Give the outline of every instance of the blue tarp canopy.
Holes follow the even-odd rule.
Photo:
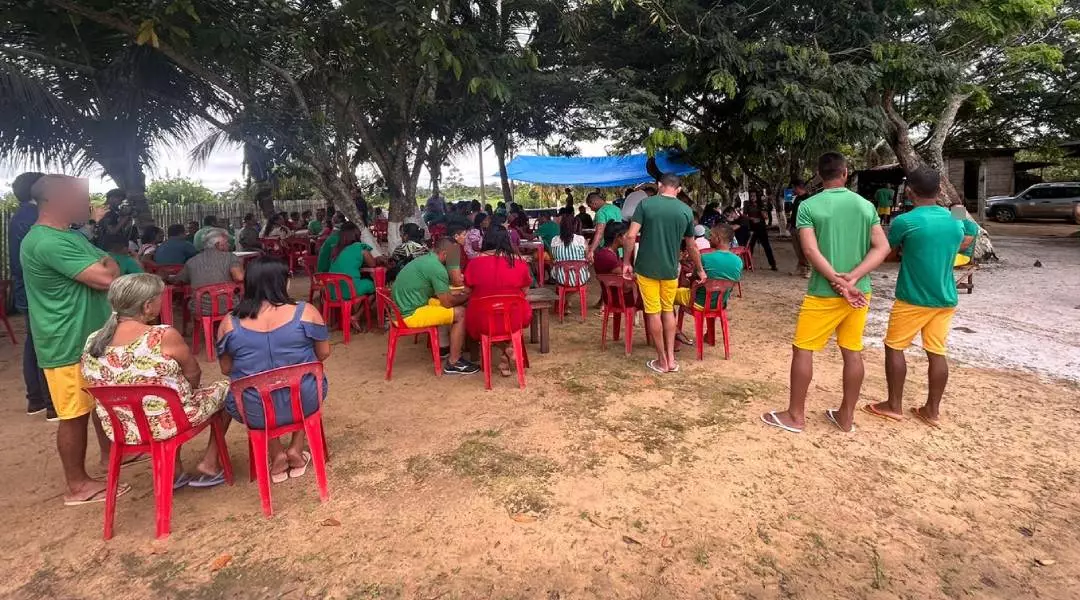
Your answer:
[[[632,185],[656,180],[646,167],[648,157],[645,153],[621,156],[591,157],[516,156],[506,167],[509,180],[552,185],[577,185],[603,187],[615,187]],[[683,175],[698,172],[697,168],[689,165],[669,152],[660,152],[655,155],[656,169],[661,173]]]

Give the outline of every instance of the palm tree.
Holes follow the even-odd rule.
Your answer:
[[[133,44],[125,36],[87,21],[78,22],[28,9],[22,12],[6,11],[10,18],[0,27],[0,115],[0,158],[20,164],[59,168],[79,175],[98,167],[125,191],[140,227],[152,222],[145,195],[146,171],[155,165],[155,148],[189,139],[196,121],[189,108],[213,105],[217,100],[207,87],[151,48]]]

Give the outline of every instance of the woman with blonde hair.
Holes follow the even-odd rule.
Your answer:
[[[119,277],[109,286],[108,299],[113,311],[103,327],[90,335],[84,347],[81,364],[82,374],[89,386],[108,385],[161,385],[176,390],[189,422],[195,426],[217,417],[226,428],[229,421],[223,411],[227,382],[219,382],[200,388],[202,369],[180,333],[170,325],[152,325],[160,313],[164,283],[157,275],[139,273]],[[185,486],[200,488],[211,487],[224,483],[224,475],[219,460],[215,441],[212,435],[205,453],[192,475],[184,472],[178,455],[174,489]],[[143,402],[152,437],[156,440],[169,439],[179,433],[170,412],[164,409],[164,400],[149,396]],[[144,444],[131,411],[117,407],[116,413],[124,429],[120,433],[127,444]],[[106,411],[98,404],[96,411],[110,440],[116,435]]]

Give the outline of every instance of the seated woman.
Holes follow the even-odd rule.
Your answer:
[[[560,233],[551,241],[551,254],[554,261],[551,272],[552,277],[559,285],[573,287],[583,285],[589,281],[590,275],[588,265],[585,261],[588,247],[584,237],[580,235],[580,222],[572,216],[560,218]]]
[[[261,237],[266,238],[275,238],[283,240],[292,233],[287,226],[285,217],[281,214],[276,214],[268,220]]]
[[[501,323],[496,324],[498,331],[491,331],[488,315],[485,311],[483,298],[494,296],[514,296],[524,299],[532,280],[528,264],[514,253],[508,231],[500,228],[490,228],[485,235],[482,250],[474,260],[470,261],[465,271],[465,284],[472,289],[465,315],[466,330],[472,338],[479,340],[482,335],[503,334]],[[499,358],[498,369],[503,376],[509,376],[515,358],[509,343],[496,343],[501,353]],[[525,301],[515,314],[510,315],[511,325],[514,329],[527,326],[531,319],[531,309]]]
[[[604,246],[597,249],[594,254],[594,269],[597,274],[609,274],[622,275],[622,260],[619,255],[628,226],[624,221],[608,222],[604,229]],[[626,280],[624,287],[624,297],[628,305],[634,302],[634,291],[637,284],[630,280]],[[603,293],[601,297],[598,307],[603,304]],[[641,308],[640,298],[637,303],[639,308]]]
[[[506,215],[496,213],[491,219],[490,225],[489,229],[484,232],[489,231],[493,228],[499,228],[508,231],[513,249],[515,253],[520,253],[520,248],[519,246],[521,238],[517,230],[508,226]]]
[[[217,349],[222,372],[232,381],[276,368],[324,360],[331,354],[327,328],[318,310],[305,302],[295,303],[287,293],[289,270],[285,262],[273,257],[260,256],[250,262],[246,271],[243,298],[228,318],[222,321],[218,333]],[[276,483],[305,475],[311,454],[303,450],[304,432],[295,432],[286,449],[278,439],[269,440],[269,448],[271,480]],[[262,429],[266,427],[262,401],[256,390],[248,389],[238,401],[229,391],[225,399],[225,409],[234,418],[243,422],[251,429]],[[323,384],[323,398],[318,398],[316,381],[310,376],[305,376],[300,385],[301,405],[305,416],[316,412],[327,391],[325,377]],[[277,421],[274,425],[281,426],[292,423],[290,390],[275,390],[271,396]]]
[[[388,270],[387,277],[388,281],[393,281],[402,268],[414,259],[428,253],[429,249],[424,244],[424,232],[416,223],[404,223],[400,229],[403,242],[392,252],[390,260],[391,265]]]
[[[483,232],[489,228],[491,223],[490,217],[484,213],[476,213],[473,218],[473,227],[467,231],[464,242],[464,247],[468,258],[471,259],[479,255],[482,250],[483,242]]]
[[[738,282],[741,278],[743,267],[742,259],[729,250],[734,233],[732,227],[726,224],[719,224],[710,229],[710,243],[715,250],[701,255],[702,264],[708,280],[723,280]],[[696,307],[701,308],[705,306],[706,300],[706,290],[698,289],[695,297],[691,298],[692,281],[687,287],[679,287],[676,292],[674,303],[689,310]],[[676,338],[680,343],[689,345],[694,342],[681,331],[677,332]],[[728,289],[721,300],[722,306],[726,309],[732,290]],[[710,307],[715,306],[716,299],[714,296],[709,303]]]
[[[353,223],[346,223],[341,228],[337,243],[331,252],[331,262],[328,273],[342,274],[351,278],[358,297],[375,293],[375,285],[373,280],[361,272],[362,267],[376,267],[376,261],[371,251],[371,246],[361,241],[361,228]],[[347,300],[352,298],[352,293],[347,286],[342,286],[343,299]],[[357,314],[353,316],[353,329],[359,329],[358,322],[362,315]],[[331,299],[335,299],[335,292],[330,292]]]
[[[169,325],[150,325],[160,314],[164,282],[156,275],[141,273],[118,277],[109,288],[108,297],[113,313],[102,329],[88,336],[81,361],[82,374],[89,386],[126,384],[163,385],[176,391],[189,421],[194,426],[223,415],[222,411],[227,385],[225,381],[200,388],[201,372],[199,364],[180,333]],[[211,487],[224,483],[224,475],[219,462],[215,440],[211,435],[209,444],[193,475],[185,473],[177,454],[177,474],[173,484],[174,489],[187,485],[198,488]],[[162,398],[146,397],[144,407],[153,440],[167,440],[178,434],[177,427]],[[122,407],[115,410],[124,431],[120,432],[126,444],[144,444],[132,413]],[[96,410],[106,434],[112,440],[116,435],[105,409],[98,405]],[[221,418],[224,426],[229,420]]]

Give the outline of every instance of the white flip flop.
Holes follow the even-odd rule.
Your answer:
[[[646,366],[651,370],[660,374],[666,374],[668,371],[661,371],[656,365],[656,359],[653,359],[646,362]]]
[[[802,429],[800,429],[783,424],[776,415],[776,411],[770,411],[769,413],[761,415],[761,420],[767,425],[785,430],[792,433],[802,433]]]
[[[853,422],[849,431],[843,430],[839,424],[835,416],[836,410],[834,409],[828,409],[824,412],[827,418],[836,428],[842,432],[847,433],[854,433],[856,430],[855,424]]]

